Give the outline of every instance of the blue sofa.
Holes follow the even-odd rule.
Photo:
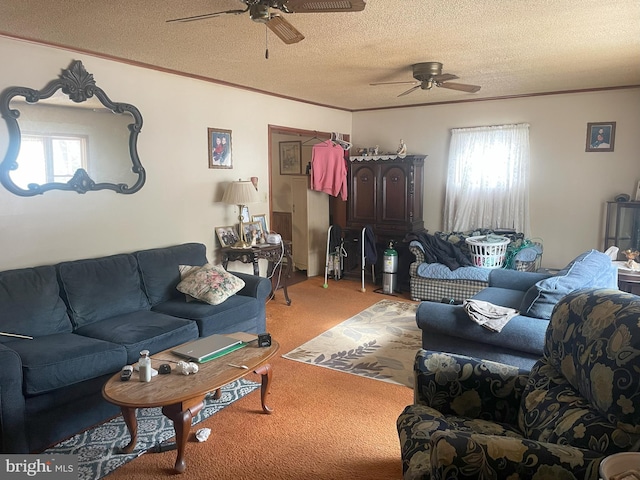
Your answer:
[[[266,330],[266,300],[272,288],[268,279],[241,273],[233,273],[245,282],[244,288],[218,305],[190,302],[175,288],[180,281],[179,265],[203,265],[207,262],[205,245],[196,242],[105,257],[64,262],[60,264],[0,272],[0,332],[33,336],[31,340],[0,335],[0,453],[37,452],[73,434],[116,415],[120,410],[102,399],[101,390],[106,380],[124,366],[137,361],[140,351],[146,349],[152,354],[179,344],[216,333],[247,332],[260,333]]]
[[[608,256],[593,249],[580,255],[555,275],[502,269],[490,270],[488,287],[475,294],[471,298],[518,310],[519,314],[512,318],[498,334],[471,321],[462,305],[453,305],[435,302],[422,302],[416,310],[416,322],[422,333],[422,345],[424,349],[459,354],[512,365],[529,370],[542,353],[546,331],[554,306],[567,294],[583,288],[617,288],[617,269]]]

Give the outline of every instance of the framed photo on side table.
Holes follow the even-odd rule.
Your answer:
[[[250,222],[243,224],[245,238],[246,242],[253,246],[256,245],[260,245],[266,243],[265,235],[260,222]]]
[[[587,125],[586,152],[614,152],[614,146],[616,122],[596,122],[594,123],[588,123]]]
[[[280,172],[281,175],[301,175],[301,141],[288,141],[286,142],[279,142]]]
[[[218,239],[222,247],[230,247],[234,245],[239,240],[239,236],[234,226],[224,226],[222,227],[216,227],[215,230]]]
[[[264,235],[269,232],[267,225],[266,215],[265,214],[262,214],[258,215],[253,215],[251,219],[253,222],[257,222],[261,224],[262,230]]]

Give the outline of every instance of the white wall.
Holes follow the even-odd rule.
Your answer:
[[[580,253],[591,248],[602,249],[604,236],[604,203],[619,193],[629,193],[633,199],[640,174],[640,88],[611,91],[556,95],[503,100],[418,107],[353,113],[352,142],[359,147],[379,145],[382,151],[395,151],[400,139],[406,141],[410,154],[427,154],[424,177],[424,212],[425,228],[432,232],[442,229],[442,215],[444,202],[448,151],[451,128],[517,123],[530,123],[531,162],[530,202],[531,236],[541,238],[544,244],[543,265],[550,267],[562,267]],[[587,122],[616,121],[615,151],[610,153],[585,153]]]
[[[53,191],[34,197],[19,197],[0,187],[0,270],[53,263],[65,260],[92,257],[193,241],[205,243],[210,259],[216,246],[214,227],[237,223],[238,209],[219,203],[228,181],[259,176],[259,193],[265,203],[251,206],[251,213],[268,213],[268,124],[287,126],[311,130],[351,132],[351,113],[277,98],[45,46],[0,37],[0,89],[18,85],[39,89],[53,79],[75,59],[79,59],[112,100],[134,104],[141,112],[144,122],[137,149],[147,173],[147,182],[137,194],[123,195],[109,191],[89,192],[83,195],[66,191]],[[232,130],[233,170],[209,169],[207,155],[207,127]],[[0,122],[0,159],[4,157],[7,145],[4,122]],[[248,265],[233,265],[234,269],[251,271]]]
[[[602,247],[604,202],[623,192],[634,195],[640,171],[640,89],[546,96],[516,99],[350,113],[272,97],[63,50],[0,37],[0,89],[17,85],[40,89],[75,59],[79,59],[114,101],[131,103],[139,108],[145,121],[139,139],[139,153],[147,174],[147,183],[136,195],[121,195],[110,191],[90,192],[84,195],[53,191],[37,197],[21,198],[0,187],[0,269],[38,265],[192,241],[206,243],[210,257],[214,258],[214,227],[236,223],[238,209],[218,203],[228,181],[258,175],[260,195],[265,203],[251,206],[251,213],[267,213],[268,124],[317,131],[338,131],[351,134],[355,146],[379,146],[382,151],[395,151],[401,137],[408,145],[409,153],[428,154],[425,166],[425,227],[432,231],[441,229],[450,128],[524,122],[531,123],[531,234],[544,240],[543,264],[552,267],[563,266],[583,250]],[[207,162],[207,126],[232,130],[233,170],[209,169]],[[586,123],[597,121],[617,121],[614,153],[585,153]],[[0,122],[0,159],[6,150],[4,122]]]

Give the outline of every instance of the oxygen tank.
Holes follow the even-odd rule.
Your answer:
[[[398,252],[393,248],[393,244],[391,241],[388,247],[383,254],[383,283],[382,288],[384,294],[393,294],[397,289]]]

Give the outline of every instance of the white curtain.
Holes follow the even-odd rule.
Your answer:
[[[450,148],[444,217],[444,231],[463,231],[479,228],[511,228],[529,235],[529,224],[528,187],[530,151],[529,146],[529,125],[525,124],[453,129]]]

